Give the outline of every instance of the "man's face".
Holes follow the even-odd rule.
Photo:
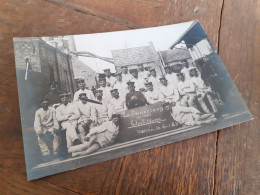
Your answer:
[[[167,111],[171,111],[171,106],[172,105],[168,104],[166,105],[165,105],[164,109]]]
[[[43,109],[46,110],[48,109],[49,103],[48,101],[43,101],[41,104]]]
[[[150,72],[151,76],[156,77],[156,71],[152,71]]]
[[[191,69],[189,73],[191,77],[198,77],[198,73],[196,69],[192,69],[192,71]]]
[[[135,86],[133,85],[129,85],[128,87],[130,91],[135,91]]]
[[[112,91],[111,94],[111,96],[117,99],[119,98],[119,92],[117,91]]]
[[[85,83],[79,83],[79,88],[83,90],[85,89],[86,85]]]
[[[121,82],[122,80],[122,76],[120,75],[118,75],[117,74],[116,79]]]
[[[141,71],[144,71],[144,68],[142,64],[140,65],[138,65],[138,69]]]
[[[171,70],[172,69],[169,68],[165,69],[166,74],[171,74]]]
[[[115,125],[118,126],[119,124],[120,117],[113,117],[112,120]]]
[[[147,90],[152,91],[153,91],[153,85],[149,85],[151,84],[147,85]]]
[[[168,83],[166,79],[161,79],[160,81],[163,86],[167,86],[167,82]]]
[[[87,102],[87,100],[85,99],[81,99],[81,102],[84,104],[88,103]]]
[[[128,69],[127,68],[123,68],[122,71],[125,75],[126,74],[128,73]]]
[[[131,71],[131,75],[135,78],[138,78],[138,72],[134,71],[132,73]]]
[[[183,66],[187,68],[189,67],[189,65],[187,61],[183,61]]]
[[[103,93],[103,91],[96,91],[96,94],[95,94],[98,99],[102,99]]]
[[[178,78],[180,81],[184,81],[185,78],[183,74],[179,74],[178,77]]]
[[[106,81],[102,79],[102,80],[99,81],[100,85],[103,87],[107,86],[106,85]]]
[[[62,97],[61,99],[61,103],[65,105],[69,104],[68,103],[68,97]]]
[[[108,70],[103,73],[107,76],[105,77],[110,77],[111,75],[111,74],[110,70]]]

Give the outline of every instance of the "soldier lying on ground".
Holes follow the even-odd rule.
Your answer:
[[[165,110],[168,110],[174,120],[178,122],[179,124],[184,125],[190,126],[206,124],[209,123],[214,122],[217,120],[213,114],[202,114],[200,111],[193,107],[187,107],[179,105],[175,105],[177,104],[174,102],[170,103],[166,102],[163,106]]]
[[[94,152],[101,148],[107,147],[113,143],[119,132],[119,123],[120,115],[118,114],[113,114],[112,116],[112,120],[110,121],[104,122],[102,125],[92,128],[86,137],[84,143],[76,146],[71,146],[68,150],[70,154],[71,152],[73,157],[78,156],[89,154]]]

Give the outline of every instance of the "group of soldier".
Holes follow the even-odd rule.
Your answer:
[[[126,110],[135,108],[160,102],[165,102],[164,106],[165,110],[168,110],[173,119],[182,125],[198,125],[211,122],[216,120],[215,115],[218,111],[217,106],[214,101],[214,93],[210,87],[201,78],[199,72],[194,66],[190,66],[187,60],[183,60],[181,66],[181,70],[176,73],[171,66],[164,66],[166,75],[158,75],[154,68],[144,68],[143,64],[139,64],[137,69],[130,69],[126,66],[121,67],[121,71],[112,75],[110,69],[105,69],[103,74],[99,76],[98,83],[98,87],[92,91],[86,88],[85,80],[79,80],[78,85],[79,89],[74,95],[73,101],[70,101],[70,94],[64,93],[60,95],[60,105],[56,108],[49,105],[49,99],[44,97],[41,101],[42,107],[36,111],[34,126],[38,141],[43,157],[43,161],[49,161],[54,158],[58,157],[59,141],[58,131],[66,130],[66,139],[68,152],[75,156],[91,153],[101,148],[111,145],[115,140],[119,132],[119,128],[120,112]]]

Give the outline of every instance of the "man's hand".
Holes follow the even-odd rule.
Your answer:
[[[90,136],[86,136],[84,139],[85,141],[89,141],[90,140]]]
[[[43,133],[39,133],[38,135],[40,138],[41,140],[44,136],[44,134]]]

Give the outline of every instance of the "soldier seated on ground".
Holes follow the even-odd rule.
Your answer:
[[[186,79],[184,74],[182,73],[177,73],[177,78],[178,76],[179,81],[177,85],[177,88],[181,97],[180,102],[181,105],[184,106],[196,107],[196,105],[195,103],[197,98],[196,91],[194,84],[191,80],[188,80]]]
[[[101,148],[107,147],[108,146],[114,143],[115,139],[117,136],[119,132],[119,125],[120,115],[118,114],[114,114],[112,115],[112,119],[113,120],[104,122],[102,125],[92,128],[88,134],[85,138],[85,140],[83,144],[69,148],[69,152],[72,153],[72,157],[79,156],[89,154],[94,152]]]
[[[145,95],[145,96],[147,100],[147,101],[149,104],[153,104],[157,103],[161,101],[163,101],[164,97],[161,91],[159,90],[155,90],[154,91],[152,82],[150,82],[146,83],[147,92],[146,90]]]
[[[120,112],[124,110],[128,110],[127,109],[125,101],[125,97],[123,97],[119,94],[118,89],[112,89],[110,92],[112,97],[108,103],[107,108],[108,106],[108,115],[110,119],[113,113],[114,114],[118,112]]]
[[[78,123],[78,127],[79,137],[82,143],[84,140],[84,138],[87,133],[88,133],[89,129],[96,125],[97,121],[97,113],[96,109],[93,104],[88,102],[89,100],[86,94],[87,93],[83,93],[79,94],[79,100],[81,101],[76,102],[74,106],[77,111],[78,115],[79,113]]]
[[[210,109],[213,113],[217,113],[218,111],[218,109],[214,101],[214,100],[216,97],[213,92],[210,86],[207,86],[204,81],[203,81],[199,75],[198,70],[194,67],[193,67],[189,69],[189,72],[191,79],[195,86],[196,92],[198,99],[199,104],[200,102],[201,107],[205,113],[211,113]],[[208,107],[206,103],[206,101],[209,105],[209,109]]]
[[[179,124],[184,125],[190,126],[206,124],[214,122],[217,120],[213,114],[202,114],[200,111],[193,107],[187,107],[179,105],[175,105],[177,104],[174,102],[171,103],[167,102],[163,105],[163,106],[165,110],[168,110],[173,119],[179,123]]]
[[[53,160],[57,158],[62,159],[60,158],[62,157],[58,156],[58,152],[60,141],[59,137],[57,134],[59,130],[59,126],[56,118],[55,109],[51,107],[49,107],[49,99],[45,98],[44,97],[41,101],[41,108],[37,110],[35,114],[34,129],[36,133],[38,141],[39,146],[42,153],[42,160],[43,162],[47,162]]]
[[[58,122],[60,122],[62,130],[66,130],[66,134],[67,148],[72,147],[70,146],[81,144],[81,141],[80,141],[76,131],[77,125],[78,124],[77,120],[79,119],[80,115],[79,111],[78,110],[73,104],[69,102],[69,94],[67,94],[65,93],[60,95],[61,99],[61,104],[56,110],[56,115]]]
[[[180,98],[179,93],[177,89],[174,85],[171,85],[169,84],[167,79],[163,76],[159,78],[159,79],[161,83],[160,91],[161,91],[164,97],[164,100],[167,102],[173,102],[171,101],[178,102],[179,104],[179,100]]]

